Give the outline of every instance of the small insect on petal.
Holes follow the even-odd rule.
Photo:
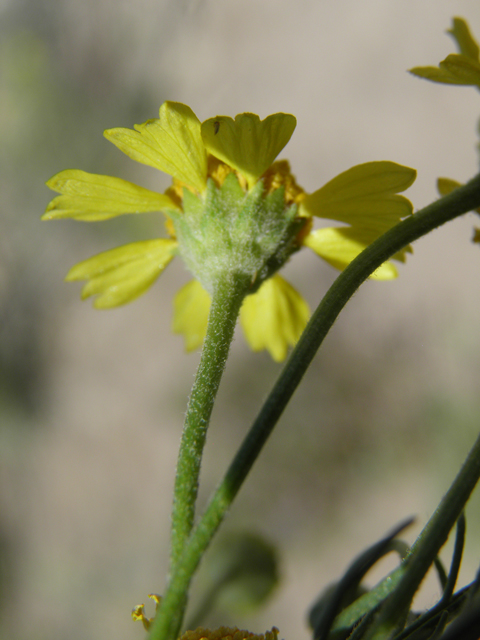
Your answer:
[[[215,121],[213,124],[214,131],[214,135],[217,135],[218,132],[220,127],[220,123],[219,121]]]

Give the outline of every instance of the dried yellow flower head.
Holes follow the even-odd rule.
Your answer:
[[[263,634],[257,634],[244,630],[240,630],[237,628],[223,627],[213,630],[200,627],[195,630],[191,630],[187,631],[181,636],[179,640],[259,640],[277,640],[278,634],[278,628],[272,627],[271,631],[267,631]]]

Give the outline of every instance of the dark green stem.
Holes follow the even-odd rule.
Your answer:
[[[150,640],[175,640],[171,620],[182,606],[189,584],[202,556],[256,459],[325,337],[342,309],[358,288],[382,263],[406,246],[444,223],[480,206],[480,174],[467,184],[406,219],[390,230],[364,250],[335,281],[316,310],[302,336],[292,353],[274,387],[229,468],[224,478],[211,499],[203,516],[191,535],[185,547],[149,636]]]
[[[374,625],[366,636],[370,640],[384,640],[393,636],[397,630],[401,614],[407,610],[415,593],[440,550],[446,541],[450,531],[455,525],[480,477],[480,435],[469,453],[460,471],[439,505],[413,546],[410,554],[407,558],[407,569]]]
[[[234,275],[219,281],[213,294],[207,330],[201,358],[188,404],[178,458],[172,515],[171,554],[170,574],[173,575],[194,524],[195,510],[201,461],[209,422],[215,399],[225,365],[239,312],[248,284],[245,279]]]

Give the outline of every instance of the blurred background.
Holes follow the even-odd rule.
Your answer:
[[[160,104],[166,99],[188,103],[202,120],[219,114],[292,112],[298,119],[297,129],[282,157],[288,157],[300,184],[309,192],[355,164],[373,160],[392,160],[418,169],[417,181],[407,194],[417,210],[435,199],[438,175],[465,181],[478,171],[477,128],[480,101],[474,88],[433,85],[405,72],[413,66],[436,64],[455,48],[446,31],[455,15],[464,16],[480,40],[479,0],[328,1],[324,0],[0,0],[0,415],[0,636],[6,640],[63,640],[143,637],[143,628],[129,618],[132,607],[164,587],[173,478],[183,415],[199,354],[184,355],[181,338],[170,333],[173,294],[190,277],[176,260],[148,293],[130,306],[101,313],[79,299],[80,285],[62,283],[72,264],[120,244],[164,234],[161,215],[131,216],[92,225],[71,221],[39,222],[51,194],[43,183],[67,167],[118,176],[161,191],[168,186],[168,177],[128,159],[102,137],[104,128],[133,125],[157,116]],[[277,625],[282,638],[309,639],[305,613],[320,591],[343,572],[350,560],[406,516],[417,515],[417,523],[404,536],[411,541],[432,513],[477,435],[480,419],[479,246],[470,243],[477,215],[471,213],[419,241],[396,282],[367,282],[347,306],[318,355],[234,505],[223,531],[255,531],[277,547],[282,580],[264,608],[252,613],[216,612],[208,624],[234,624],[258,632]],[[203,503],[220,478],[281,368],[266,353],[252,354],[238,332],[214,413],[202,475],[201,499]],[[337,273],[307,251],[293,258],[284,274],[315,308]],[[467,548],[460,582],[472,580],[478,566],[480,523],[478,496],[467,511]],[[419,606],[435,602],[436,584],[434,579],[420,597]],[[370,577],[373,585],[385,568]]]

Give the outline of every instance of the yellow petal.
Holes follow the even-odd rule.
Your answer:
[[[296,126],[296,120],[293,115],[280,113],[274,114],[261,121],[256,114],[244,113],[236,116],[234,121],[231,117],[219,116],[205,121],[202,125],[202,136],[206,147],[210,153],[244,175],[250,188],[254,185],[260,176],[265,172],[288,142]]]
[[[154,192],[118,178],[88,173],[78,170],[66,170],[55,175],[46,183],[49,188],[62,194],[50,202],[42,219],[47,220],[51,219],[68,218],[85,221],[97,221],[104,220],[128,213],[138,213],[178,208],[175,204],[167,195]]]
[[[480,86],[480,63],[464,55],[450,54],[447,58],[439,63],[439,67],[415,67],[409,71],[413,74],[432,81],[441,83],[472,86],[473,85]]]
[[[201,135],[201,123],[189,107],[180,103],[172,102],[166,102],[160,107],[159,118],[150,120],[140,125],[135,125],[135,130],[120,128],[110,129],[104,132],[105,137],[132,159],[160,170],[201,192],[205,190],[206,186],[207,164],[206,153]]]
[[[341,270],[345,269],[351,261],[355,258],[376,238],[367,230],[349,227],[341,228],[325,228],[314,231],[305,238],[304,244],[335,268]],[[398,274],[394,265],[389,262],[385,262],[369,277],[378,280],[388,280],[396,278]],[[395,255],[394,258],[404,261],[404,255],[408,248]]]
[[[454,180],[447,178],[438,178],[437,183],[437,188],[441,196],[447,195],[462,185],[458,182]]]
[[[246,297],[240,311],[240,321],[248,343],[253,351],[268,350],[275,361],[279,362],[285,359],[289,345],[293,346],[298,340],[308,321],[310,313],[307,303],[294,288],[279,275],[275,275],[263,283],[257,292]]]
[[[435,82],[449,84],[462,84],[464,83],[454,76],[451,72],[444,68],[429,66],[425,66],[421,67],[415,67],[409,70],[415,76]]]
[[[133,621],[141,621],[146,631],[150,630],[151,621],[145,614],[144,604],[140,604],[135,606],[131,614]]]
[[[396,194],[410,187],[416,176],[416,170],[388,161],[381,161],[357,165],[337,176],[321,188],[301,201],[300,210],[307,214],[376,229],[382,233],[412,212],[412,206],[409,200]]]
[[[454,37],[454,38],[457,43],[461,54],[475,61],[479,62],[479,47],[477,43],[473,38],[471,34],[467,22],[461,18],[455,17],[453,20],[453,24],[452,29],[446,31]]]
[[[93,305],[97,308],[102,309],[115,307],[129,302],[141,295],[150,287],[174,256],[177,242],[170,239],[156,239],[132,243],[101,253],[74,266],[66,276],[66,281],[81,280],[88,280],[82,291],[82,298],[97,295]]]
[[[177,293],[174,299],[174,315],[172,329],[174,333],[182,334],[184,338],[185,346],[186,351],[193,351],[202,345],[206,333],[210,308],[211,300],[209,295],[197,280],[192,280],[181,288]]]
[[[450,74],[457,80],[459,84],[472,85],[480,85],[480,62],[463,55],[450,54],[444,61],[440,62],[439,66]]]

